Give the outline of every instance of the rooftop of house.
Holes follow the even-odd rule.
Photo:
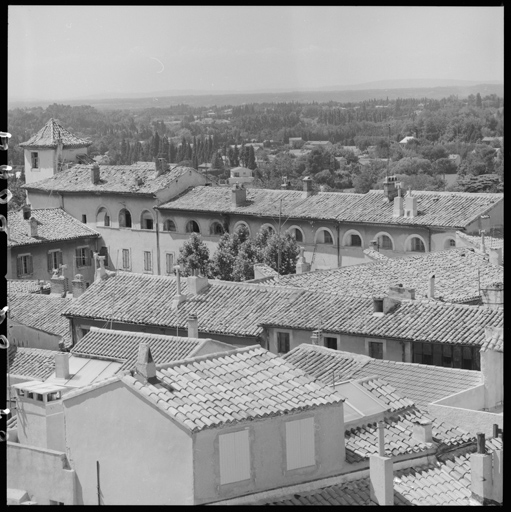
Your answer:
[[[31,217],[37,221],[37,236],[31,236],[30,225],[30,221],[23,218],[23,211],[14,212],[9,214],[9,230],[8,247],[16,247],[78,239],[83,238],[96,238],[100,236],[98,232],[79,221],[67,213],[61,208],[31,209]]]
[[[36,293],[49,294],[51,290],[51,283],[43,280],[35,280],[13,279],[7,279],[7,291],[8,295],[12,294],[25,293]]]
[[[69,320],[62,315],[62,312],[69,307],[73,299],[56,297],[51,295],[47,295],[30,293],[23,293],[21,294],[10,294],[8,297],[8,303],[9,307],[8,316],[9,320],[13,321],[44,332],[65,338],[70,337],[69,328]]]
[[[483,351],[491,350],[503,353],[504,351],[504,333],[502,327],[498,328],[494,327],[487,327],[485,332],[486,340],[482,345],[480,350]]]
[[[358,297],[341,294],[331,294],[323,292],[305,290],[284,307],[272,309],[261,321],[263,326],[313,331],[320,328],[326,333],[337,333],[398,339],[404,340],[481,346],[485,340],[484,330],[486,326],[502,327],[503,323],[504,310],[481,306],[475,306],[447,303],[437,301],[403,300],[399,302],[387,313],[374,313],[374,304],[372,298]]]
[[[47,179],[30,184],[26,184],[21,187],[28,190],[81,193],[100,193],[133,194],[151,195],[169,186],[180,177],[188,173],[200,175],[194,168],[175,166],[158,176],[155,162],[137,162],[130,165],[105,165],[99,166],[100,179],[99,183],[94,184],[91,179],[91,167],[87,165],[76,165]]]
[[[122,362],[121,370],[134,368],[137,360],[139,344],[143,342],[149,344],[153,358],[156,364],[162,364],[195,356],[203,349],[208,349],[216,351],[234,349],[227,344],[204,338],[193,338],[178,336],[171,336],[125,331],[95,328],[91,327],[90,331],[76,343],[70,352],[75,356],[81,356],[91,358],[106,358]]]
[[[320,270],[299,274],[291,274],[266,281],[267,285],[302,287],[306,289],[370,297],[386,293],[390,286],[401,284],[407,288],[413,288],[417,299],[428,298],[430,275],[435,274],[435,297],[447,302],[458,302],[470,300],[480,295],[480,289],[495,282],[503,282],[503,267],[489,263],[488,257],[467,248],[460,248],[411,256],[399,259],[388,258],[381,253],[371,249],[366,251],[372,259],[376,254],[378,261],[325,270]]]
[[[64,149],[85,148],[93,144],[92,142],[86,139],[77,137],[62,127],[62,126],[58,120],[50,118],[43,128],[40,130],[27,141],[19,144],[19,146],[26,149],[49,148],[57,148],[60,142]]]
[[[8,356],[9,362],[8,371],[10,375],[24,376],[31,379],[35,379],[44,381],[54,373],[55,369],[55,355],[57,352],[50,350],[22,347],[18,347],[14,345],[10,345],[8,349]]]
[[[328,192],[319,192],[303,198],[303,191],[287,190],[247,189],[245,203],[239,207],[232,206],[231,190],[227,188],[198,186],[161,205],[161,210],[180,210],[209,213],[234,213],[264,217],[278,216],[280,211],[283,216],[296,219],[318,219],[334,221],[394,225],[413,225],[458,228],[463,228],[479,218],[503,199],[503,194],[495,193],[484,194],[480,193],[416,191],[412,194],[417,198],[417,207],[418,215],[414,217],[393,217],[394,204],[386,199],[383,190],[372,190],[365,194]]]
[[[194,432],[223,425],[317,408],[323,405],[340,404],[343,400],[329,387],[315,380],[259,346],[251,346],[244,348],[182,360],[161,367],[156,372],[157,383],[151,384],[144,380],[137,373],[116,377],[127,386],[139,393],[141,397],[154,404],[176,421]],[[62,400],[68,399],[114,381],[107,378],[103,383],[67,394]]]
[[[480,385],[483,381],[480,371],[468,370],[376,359],[363,355],[329,349],[325,347],[306,344],[301,344],[283,356],[285,360],[316,378],[331,385],[333,376],[337,382],[353,379],[376,377],[382,379],[396,390],[401,396],[405,397],[421,408],[425,408],[428,404],[467,389]]]
[[[209,280],[209,285],[197,295],[190,294],[186,278],[181,278],[181,293],[186,295],[186,300],[180,304],[177,312],[171,305],[177,291],[175,276],[159,276],[126,272],[102,281],[95,282],[77,299],[72,302],[64,314],[71,316],[111,320],[128,324],[140,324],[187,328],[187,318],[192,313],[197,315],[199,332],[205,333],[255,337],[261,335],[263,331],[260,322],[263,315],[268,314],[279,304],[285,303],[302,290],[271,287],[266,288],[260,285],[229,282],[217,280]]]
[[[475,248],[480,249],[481,245],[482,237],[480,236],[471,235],[458,231],[457,230],[456,235]],[[503,238],[487,236],[485,234],[484,241],[486,248],[504,248],[504,240]]]

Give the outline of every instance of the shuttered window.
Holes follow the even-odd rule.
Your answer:
[[[77,267],[83,267],[90,266],[91,264],[90,252],[88,247],[81,247],[76,249],[75,254],[76,263]]]
[[[48,272],[53,272],[54,269],[59,269],[61,264],[62,264],[62,252],[59,250],[55,251],[52,251],[48,252]]]
[[[291,470],[316,465],[315,456],[314,417],[299,420],[286,422],[286,448],[287,470]]]
[[[166,256],[166,274],[171,274],[173,273],[174,263],[174,255],[170,253],[166,253],[165,258]]]
[[[17,259],[17,276],[20,277],[33,274],[33,270],[32,255],[20,255]]]
[[[243,430],[241,431],[219,435],[219,454],[220,476],[220,481],[221,485],[250,479],[250,464],[249,441],[249,430]]]
[[[144,251],[144,271],[147,272],[152,272],[152,255],[150,251]]]
[[[123,270],[129,270],[131,269],[130,260],[130,253],[129,249],[122,249],[122,266]]]

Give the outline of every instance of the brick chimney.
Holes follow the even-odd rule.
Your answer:
[[[428,298],[433,299],[435,298],[435,274],[431,274],[429,277],[428,290]]]
[[[412,195],[411,187],[408,192],[408,194],[405,198],[404,211],[404,217],[406,217],[413,218],[417,216],[417,199],[414,195],[413,197]]]
[[[83,276],[80,274],[76,274],[74,279],[72,281],[72,294],[75,299],[82,295],[86,288],[85,281],[84,283]]]
[[[494,265],[502,265],[502,248],[498,247],[500,248],[489,248],[489,262]]]
[[[34,237],[38,237],[38,222],[34,217],[30,217],[29,224],[29,236]]]
[[[23,219],[26,220],[30,220],[31,216],[32,216],[31,213],[32,212],[31,205],[32,204],[28,203],[24,205],[22,209],[23,213]]]
[[[70,375],[69,366],[69,358],[70,354],[65,352],[57,352],[55,355],[55,377],[59,379],[69,379]]]
[[[394,199],[393,204],[393,217],[402,217],[404,213],[403,197],[401,195],[401,189],[399,186],[397,189],[397,195]]]
[[[99,164],[95,163],[91,165],[91,183],[94,184],[98,184],[100,181],[100,169]]]
[[[231,195],[232,199],[232,204],[231,202],[232,207],[236,207],[241,206],[246,202],[246,190],[242,183],[241,185],[237,183],[233,186]]]
[[[384,189],[384,196],[387,198],[388,202],[393,202],[395,197],[398,195],[398,186],[399,184],[396,176],[386,176],[383,183]]]
[[[192,295],[196,295],[208,287],[208,280],[207,276],[199,276],[198,271],[194,271],[194,276],[188,276],[187,281],[188,290]]]
[[[198,338],[199,336],[197,315],[193,313],[191,313],[188,317],[188,337],[191,338]]]
[[[310,197],[313,193],[312,184],[313,182],[311,176],[307,176],[302,179],[303,186],[303,190],[302,197],[305,198]]]
[[[416,440],[424,444],[433,443],[432,428],[432,421],[424,419],[417,421],[413,422],[412,437]]]
[[[304,255],[304,247],[300,247],[299,249],[300,253],[296,264],[296,274],[300,274],[311,271],[310,270],[311,266],[310,264],[306,262]]]
[[[503,450],[496,450],[489,454],[485,453],[485,437],[484,433],[477,433],[477,453],[473,453],[470,458],[471,466],[471,484],[472,498],[482,505],[489,505],[497,503],[502,503],[503,499]]]
[[[151,384],[157,382],[156,373],[156,366],[151,353],[150,349],[149,344],[141,342],[139,345],[138,354],[135,370],[136,370],[136,373],[143,377],[144,380]]]
[[[370,475],[370,493],[371,499],[381,506],[390,505],[394,505],[393,474],[393,463],[391,457],[384,457],[384,421],[378,421],[378,433],[379,443],[377,455],[370,455],[369,459],[370,465],[369,471]]]

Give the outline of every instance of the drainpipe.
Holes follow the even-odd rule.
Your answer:
[[[428,227],[427,226],[428,232],[428,252],[432,252],[431,241],[431,229]]]
[[[341,263],[340,246],[340,223],[337,223],[337,248],[338,264],[338,268],[341,267]]]
[[[157,253],[156,251],[157,259],[157,271],[158,275],[161,275],[160,260],[160,254],[159,233],[159,213],[157,209],[153,208],[156,214],[156,245]]]
[[[58,194],[60,198],[61,207],[65,212],[64,203],[64,198],[63,194],[60,193]]]

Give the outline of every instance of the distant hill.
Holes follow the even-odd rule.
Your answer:
[[[281,102],[322,102],[335,101],[343,103],[353,102],[354,103],[372,99],[421,98],[441,99],[453,95],[463,98],[479,93],[483,96],[493,94],[503,97],[504,93],[503,82],[475,83],[468,81],[458,81],[457,85],[428,85],[417,87],[395,87],[396,84],[412,84],[416,82],[427,83],[429,80],[389,80],[349,86],[353,89],[344,89],[329,90],[325,88],[318,90],[299,90],[291,92],[286,91],[210,94],[176,94],[154,93],[150,95],[139,97],[97,98],[91,97],[87,99],[75,100],[34,101],[28,102],[8,101],[9,108],[25,108],[37,106],[45,107],[53,103],[63,103],[69,105],[90,105],[99,109],[123,109],[136,110],[145,108],[183,104],[207,107],[214,105],[240,105],[246,103]],[[430,83],[435,84],[443,81],[431,80]],[[361,88],[365,86],[373,88]]]

